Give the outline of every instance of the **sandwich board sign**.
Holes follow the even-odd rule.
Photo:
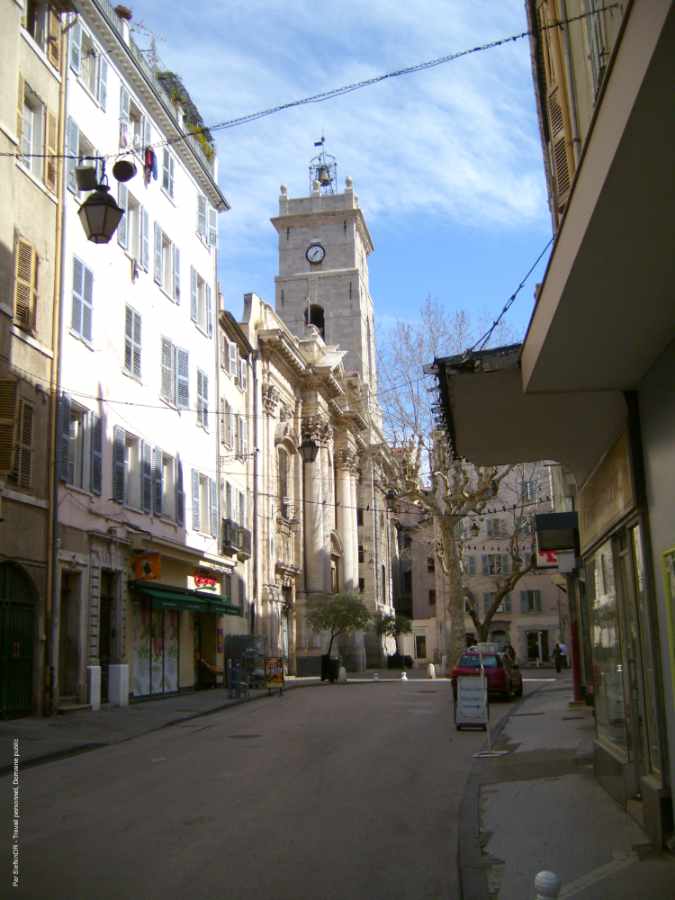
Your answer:
[[[487,679],[481,666],[480,676],[458,676],[457,681],[457,695],[454,712],[457,731],[464,726],[477,726],[487,731],[489,719]]]

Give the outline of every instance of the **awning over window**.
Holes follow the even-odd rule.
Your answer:
[[[184,610],[221,615],[229,615],[242,616],[241,608],[232,604],[229,598],[198,591],[138,581],[130,581],[128,587],[150,600],[153,608],[164,608]]]

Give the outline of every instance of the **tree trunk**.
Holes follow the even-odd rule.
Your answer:
[[[478,634],[478,638],[480,642],[485,642],[488,640],[489,628],[490,622],[485,621],[478,624],[477,628]]]
[[[449,595],[446,611],[447,615],[441,623],[441,654],[447,656],[448,671],[453,668],[466,647],[466,632],[464,616],[464,595],[460,562],[457,545],[455,538],[455,519],[450,517],[441,518],[440,526],[443,549],[447,572]]]

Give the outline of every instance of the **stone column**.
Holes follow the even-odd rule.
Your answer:
[[[358,592],[358,541],[355,480],[356,461],[357,457],[356,451],[350,447],[345,447],[337,451],[336,456],[337,476],[338,480],[337,489],[338,511],[337,509],[338,531],[342,541],[344,550],[343,561],[343,579],[344,591]]]
[[[325,530],[324,499],[330,500],[324,497],[323,459],[325,455],[323,449],[330,433],[330,425],[321,416],[312,416],[303,423],[303,440],[308,439],[313,440],[318,446],[319,450],[314,463],[304,462],[304,516],[306,581],[308,593],[329,591],[330,562],[327,537]]]

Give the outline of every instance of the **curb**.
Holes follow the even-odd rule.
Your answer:
[[[458,876],[461,900],[491,900],[486,876],[487,868],[486,858],[482,852],[480,844],[480,790],[482,782],[478,775],[480,768],[480,761],[474,760],[469,772],[460,804],[457,853]],[[492,733],[493,744],[497,742],[511,717],[526,703],[540,692],[545,690],[545,685],[541,685],[518,700],[500,720]]]

